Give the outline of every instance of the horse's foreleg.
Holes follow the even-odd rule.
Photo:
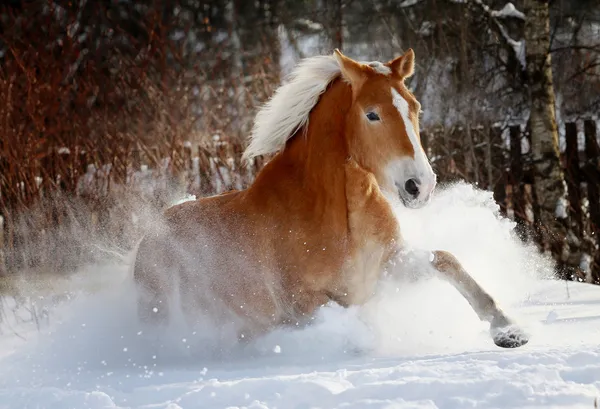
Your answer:
[[[506,348],[512,348],[522,346],[528,342],[528,338],[521,329],[512,323],[512,322],[496,304],[494,300],[465,270],[460,263],[451,253],[444,251],[434,251],[431,264],[439,275],[451,283],[464,297],[470,304],[481,320],[490,322],[490,331],[496,345]]]

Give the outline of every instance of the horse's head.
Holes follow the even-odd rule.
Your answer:
[[[421,145],[419,130],[419,120],[420,104],[404,84],[404,80],[412,75],[414,70],[414,52],[410,48],[405,54],[384,64],[378,62],[363,64],[348,58],[336,49],[335,57],[341,69],[342,77],[351,85],[353,98],[351,107],[346,118],[346,136],[349,155],[360,165],[374,174],[382,190],[399,194],[406,207],[419,208],[427,203],[436,183],[436,177]]]

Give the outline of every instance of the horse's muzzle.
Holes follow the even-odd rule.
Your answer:
[[[435,184],[432,186],[423,186],[419,180],[415,178],[411,178],[406,181],[403,187],[396,182],[396,188],[397,188],[399,197],[404,205],[408,208],[417,209],[422,207],[429,203]]]

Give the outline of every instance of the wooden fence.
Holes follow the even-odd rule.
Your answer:
[[[530,136],[524,123],[503,127],[496,126],[431,130],[422,134],[422,139],[434,168],[442,183],[462,179],[494,192],[494,198],[499,205],[502,213],[517,222],[517,230],[523,239],[534,239],[536,206]],[[564,211],[571,223],[569,227],[578,240],[585,242],[582,246],[590,260],[581,259],[582,268],[578,273],[584,280],[600,283],[600,186],[600,152],[596,120],[589,119],[577,122],[566,122],[560,133],[561,161],[568,189],[568,195],[558,212]]]

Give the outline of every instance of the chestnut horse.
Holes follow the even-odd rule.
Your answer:
[[[393,213],[390,198],[399,199],[407,207],[418,208],[427,204],[437,181],[420,142],[419,121],[420,104],[403,83],[414,71],[414,52],[409,49],[405,54],[386,63],[362,63],[352,60],[336,50],[332,56],[319,56],[303,60],[293,72],[289,82],[279,88],[270,100],[257,114],[249,145],[244,154],[245,161],[263,154],[275,154],[247,189],[182,203],[166,210],[163,223],[139,242],[133,276],[142,291],[137,304],[143,320],[166,322],[170,308],[181,307],[189,317],[208,316],[218,323],[235,325],[240,339],[250,339],[281,325],[296,325],[309,321],[317,309],[330,301],[346,306],[363,304],[373,295],[383,274],[394,274],[394,266],[401,262],[402,239],[398,222]],[[451,253],[435,250],[424,260],[442,277],[450,281],[468,301],[480,319],[490,322],[492,338],[500,347],[516,347],[527,343],[527,338],[497,306],[494,300],[471,277]]]

